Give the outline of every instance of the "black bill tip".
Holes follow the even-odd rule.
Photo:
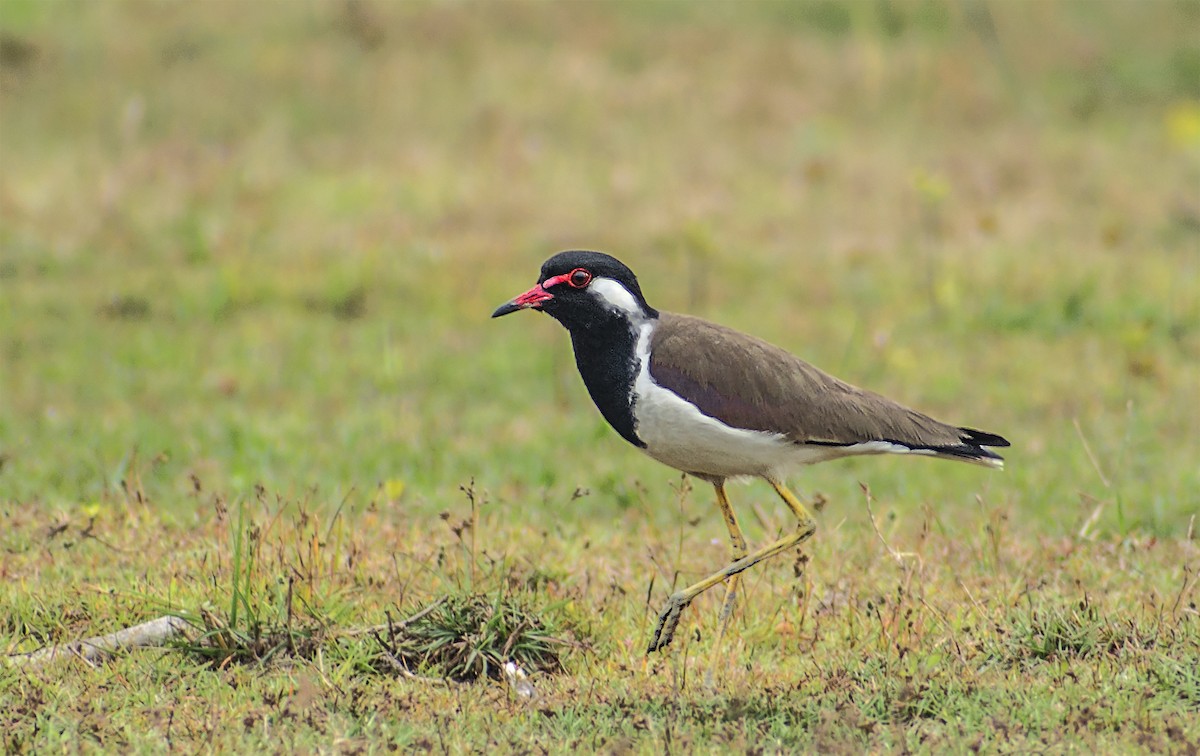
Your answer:
[[[497,308],[493,313],[491,317],[494,318],[500,317],[518,311],[524,308],[512,301],[510,301]]]

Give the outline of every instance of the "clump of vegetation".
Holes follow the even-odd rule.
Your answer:
[[[573,643],[558,638],[559,628],[548,613],[529,604],[519,587],[527,581],[505,559],[482,576],[472,573],[477,560],[471,551],[463,551],[464,561],[447,569],[448,578],[441,596],[404,621],[363,628],[344,628],[346,615],[357,614],[360,608],[343,598],[344,578],[337,578],[349,554],[356,552],[355,539],[347,537],[339,512],[323,527],[317,514],[301,510],[289,525],[276,513],[262,522],[247,511],[250,505],[239,503],[230,525],[227,582],[196,612],[176,612],[198,632],[187,633],[177,645],[221,668],[232,663],[265,664],[278,659],[313,659],[332,638],[376,638],[377,650],[365,651],[368,667],[411,674],[415,671],[453,680],[500,679],[504,662],[513,661],[524,671],[562,672],[561,652]],[[464,531],[473,529],[478,495],[472,485],[464,487],[472,504],[472,519],[451,526],[455,536],[465,548]],[[260,504],[269,498],[261,486],[256,493]],[[471,587],[465,591],[454,585],[465,580]],[[222,505],[217,514],[223,519],[228,513]]]
[[[209,660],[217,667],[233,663],[267,663],[278,658],[312,659],[327,637],[324,625],[311,620],[301,623],[278,623],[254,619],[240,626],[234,625],[211,610],[202,609],[196,617],[187,617],[189,622],[200,627],[202,631],[197,639],[181,641],[180,646],[191,653]]]
[[[377,661],[385,668],[408,673],[415,670],[433,671],[440,676],[459,681],[470,681],[485,678],[500,679],[505,662],[512,661],[526,671],[559,672],[563,669],[561,653],[572,643],[559,637],[559,628],[548,614],[538,612],[517,598],[474,593],[447,597],[431,604],[403,623],[390,623],[374,635],[381,646]]]

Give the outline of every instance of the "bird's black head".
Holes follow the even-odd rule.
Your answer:
[[[647,304],[633,272],[618,260],[606,254],[592,251],[565,251],[552,256],[542,266],[538,284],[523,294],[497,308],[492,317],[498,317],[523,309],[531,308],[544,311],[572,331],[610,323],[617,318],[633,323],[658,317],[658,312]]]

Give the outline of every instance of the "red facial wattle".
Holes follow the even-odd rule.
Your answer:
[[[564,283],[574,286],[571,282],[571,274],[561,274],[547,279],[509,302],[502,305],[492,314],[493,318],[508,314],[523,309],[533,308],[540,309],[540,305],[545,302],[554,299],[554,295],[547,290],[552,287]]]
[[[544,285],[538,284],[523,294],[512,300],[512,304],[521,309],[535,307],[543,302],[553,299],[553,295],[544,289]]]

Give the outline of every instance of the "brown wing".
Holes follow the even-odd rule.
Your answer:
[[[662,312],[651,342],[650,374],[657,383],[697,405],[703,413],[734,427],[780,433],[798,444],[849,445],[870,441],[887,441],[971,459],[998,458],[980,445],[1008,445],[1000,436],[950,426],[869,391],[847,384],[763,340],[693,317]]]

